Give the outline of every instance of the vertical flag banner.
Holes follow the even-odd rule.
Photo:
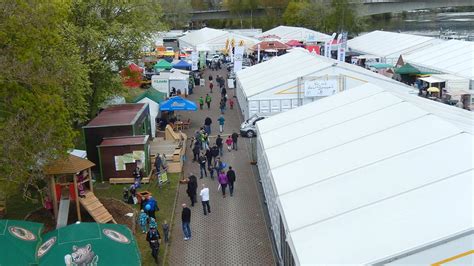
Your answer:
[[[257,62],[260,62],[260,52],[261,48],[259,43],[257,46]]]
[[[242,68],[243,57],[244,51],[244,46],[236,46],[234,50],[234,71],[235,73],[241,70]]]
[[[325,52],[326,56],[327,57],[331,58],[332,45],[333,39],[334,41],[336,37],[336,33],[333,33],[330,40],[329,40],[327,52]]]
[[[192,51],[191,58],[192,62],[192,66],[191,70],[194,71],[198,70],[198,64],[199,56],[197,51]]]
[[[339,45],[338,52],[337,60],[340,61],[345,61],[345,57],[347,45],[347,32],[343,32],[339,35],[341,36]]]

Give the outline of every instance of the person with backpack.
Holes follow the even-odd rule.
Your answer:
[[[233,196],[234,188],[234,183],[236,179],[235,171],[233,170],[231,166],[229,166],[229,170],[227,172],[228,183],[230,195],[231,197]]]
[[[148,232],[147,231],[146,239],[149,243],[150,248],[152,252],[152,255],[156,263],[158,260],[158,256],[161,238],[161,237],[156,227],[157,226],[151,226],[150,224],[150,228]]]
[[[237,143],[239,135],[235,132],[233,132],[231,136],[232,136],[233,145],[233,149],[237,151],[238,150]]]

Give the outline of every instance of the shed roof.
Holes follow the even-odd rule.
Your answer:
[[[456,75],[473,80],[474,78],[474,42],[454,40],[450,40],[422,49],[421,49],[409,54],[403,55],[403,60],[413,65],[435,70],[444,73]]]
[[[57,160],[44,168],[45,174],[50,175],[70,174],[74,174],[86,169],[92,168],[95,164],[90,161],[86,159],[81,158],[71,154],[68,154],[66,158]]]
[[[83,128],[102,127],[124,125],[132,125],[145,109],[147,104],[143,103],[136,103],[132,104],[124,104],[114,105],[110,106],[101,112]]]
[[[99,147],[122,146],[138,145],[142,145],[146,143],[148,140],[149,135],[139,135],[137,136],[116,137],[114,137],[104,138],[100,145],[97,146]]]
[[[301,264],[368,264],[427,247],[432,244],[473,229],[473,180],[474,170],[473,145],[474,117],[471,112],[392,89],[385,89],[369,84],[360,86],[257,122],[259,141],[262,145],[284,223],[288,232],[287,237],[295,259]]]
[[[153,101],[158,104],[159,104],[163,101],[164,101],[167,94],[159,91],[155,89],[151,88],[149,88],[144,92],[136,97],[132,102],[136,103],[143,99],[143,98],[147,98]]]
[[[348,41],[348,46],[350,51],[355,51],[364,54],[368,54],[383,57],[388,57],[397,58],[402,54],[431,45],[439,40],[429,37],[408,34],[383,31],[373,31],[357,37]]]

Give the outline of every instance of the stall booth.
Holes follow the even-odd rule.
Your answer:
[[[156,120],[159,116],[160,113],[159,110],[160,103],[165,100],[166,100],[167,95],[152,88],[150,88],[135,98],[132,102],[137,103],[146,103],[149,105],[150,117],[151,131],[151,135],[154,139],[156,136]]]
[[[149,135],[140,135],[138,136],[112,137],[108,138],[104,138],[100,145],[97,146],[100,160],[100,167],[101,175],[105,181],[106,179],[111,183],[134,183],[133,172],[138,166],[143,171],[144,175],[141,183],[148,183],[150,179],[144,179],[149,175],[151,168],[150,158],[149,139]],[[128,180],[128,182],[124,182],[124,178]]]
[[[173,87],[176,92],[176,95],[189,95],[189,82],[190,78],[189,74],[182,73],[185,70],[176,70],[172,72],[162,72],[158,75],[152,75],[152,88],[153,88],[162,93],[165,93],[168,97],[175,96],[172,95]]]

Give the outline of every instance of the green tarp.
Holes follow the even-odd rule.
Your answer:
[[[398,74],[409,74],[413,75],[428,74],[433,74],[429,72],[423,72],[421,71],[417,68],[408,63],[400,67],[395,69],[395,73]]]
[[[392,68],[394,67],[390,64],[382,63],[373,63],[375,64],[370,64],[369,66],[374,68],[377,69],[383,69]]]
[[[82,265],[141,265],[140,255],[135,238],[130,230],[125,225],[111,224],[85,223],[73,224],[50,232],[44,235],[40,233],[43,228],[42,224],[20,221],[0,220],[0,265],[69,265],[73,266]]]
[[[159,61],[154,65],[154,66],[155,69],[160,70],[166,69],[164,70],[170,70],[172,68],[172,64],[167,61],[163,59]]]

